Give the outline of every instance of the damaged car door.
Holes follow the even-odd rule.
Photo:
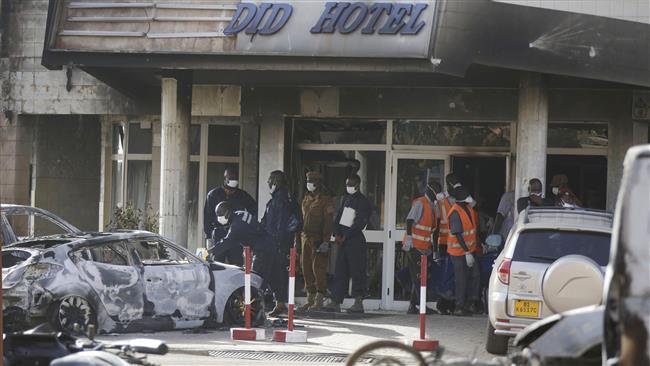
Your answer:
[[[125,328],[133,321],[142,319],[144,307],[144,286],[138,269],[134,266],[123,241],[109,243],[81,248],[72,253],[72,257],[81,274],[96,292],[109,317],[117,324],[113,327],[106,328]]]
[[[199,326],[212,315],[214,293],[211,289],[211,279],[209,270],[207,266],[182,248],[157,236],[134,239],[129,242],[133,247],[141,265],[145,289],[145,316],[149,317],[154,320],[172,322],[168,325],[173,328],[186,328]]]

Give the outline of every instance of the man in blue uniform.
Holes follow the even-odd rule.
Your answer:
[[[242,253],[243,246],[250,246],[254,253],[253,264],[253,269],[261,275],[265,280],[269,275],[269,268],[264,261],[272,251],[275,246],[273,239],[266,231],[261,223],[258,222],[254,215],[246,211],[234,211],[229,202],[222,202],[217,205],[215,212],[216,219],[219,224],[227,228],[227,232],[223,238],[216,242],[210,251],[211,256],[218,257],[227,252],[237,252]]]
[[[288,278],[289,252],[294,242],[295,234],[302,229],[302,216],[298,204],[291,196],[287,188],[287,181],[285,175],[282,171],[276,170],[271,173],[267,183],[272,196],[266,207],[265,213],[262,222],[266,230],[274,240],[276,246],[274,252],[270,259],[272,269],[268,281],[275,296],[276,305],[269,315],[275,317],[286,314],[287,310],[286,303],[288,299]]]
[[[363,230],[367,226],[370,214],[370,203],[364,195],[359,191],[361,180],[357,174],[350,176],[346,181],[346,194],[336,216],[334,223],[334,230],[335,242],[338,246],[336,258],[334,288],[331,302],[323,309],[327,311],[339,312],[341,303],[347,294],[349,281],[352,277],[352,295],[355,299],[353,306],[347,310],[352,313],[364,313],[363,302],[367,289],[367,246]]]
[[[218,223],[215,214],[215,210],[218,204],[225,201],[229,203],[233,211],[246,211],[255,217],[257,214],[257,202],[247,193],[237,187],[239,183],[236,170],[228,167],[224,172],[224,181],[223,186],[212,189],[207,195],[204,207],[204,232],[209,240],[208,251],[219,241],[224,238],[227,232],[227,227]],[[220,256],[211,258],[214,260],[237,265],[243,265],[242,251],[238,250],[221,252]]]

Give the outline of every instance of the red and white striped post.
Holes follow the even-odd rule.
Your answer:
[[[421,255],[420,282],[420,300],[419,311],[420,309],[419,320],[420,336],[418,340],[413,341],[413,347],[420,351],[434,351],[438,348],[439,342],[436,340],[426,340],[426,310],[427,288],[427,255]]]
[[[296,252],[296,248],[292,247],[290,251],[290,257],[288,293],[288,323],[287,330],[275,330],[273,336],[273,340],[278,342],[295,343],[302,343],[307,342],[307,331],[294,330],[295,285],[295,274]]]
[[[244,293],[245,315],[244,313],[245,321],[245,328],[231,328],[231,340],[265,340],[265,333],[264,329],[259,329],[251,328],[251,249],[247,245],[244,249],[245,272],[244,275]]]

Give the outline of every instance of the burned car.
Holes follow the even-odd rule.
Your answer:
[[[244,273],[242,268],[214,262],[206,262],[196,257],[184,248],[156,234],[142,231],[126,231],[111,233],[72,233],[51,235],[20,241],[4,246],[2,252],[3,276],[3,315],[5,330],[23,328],[46,321],[59,329],[71,330],[75,323],[85,328],[94,323],[100,332],[119,332],[191,328],[220,323],[243,324]],[[252,320],[258,324],[264,321],[264,308],[260,276],[252,274]]]

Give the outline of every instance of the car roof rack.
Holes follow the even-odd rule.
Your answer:
[[[549,223],[554,222],[559,224],[574,225],[593,227],[607,227],[611,228],[613,221],[613,214],[607,211],[595,209],[581,208],[566,208],[550,206],[547,207],[541,206],[535,207],[528,207],[521,213],[523,217],[522,219],[524,224],[531,223]]]

